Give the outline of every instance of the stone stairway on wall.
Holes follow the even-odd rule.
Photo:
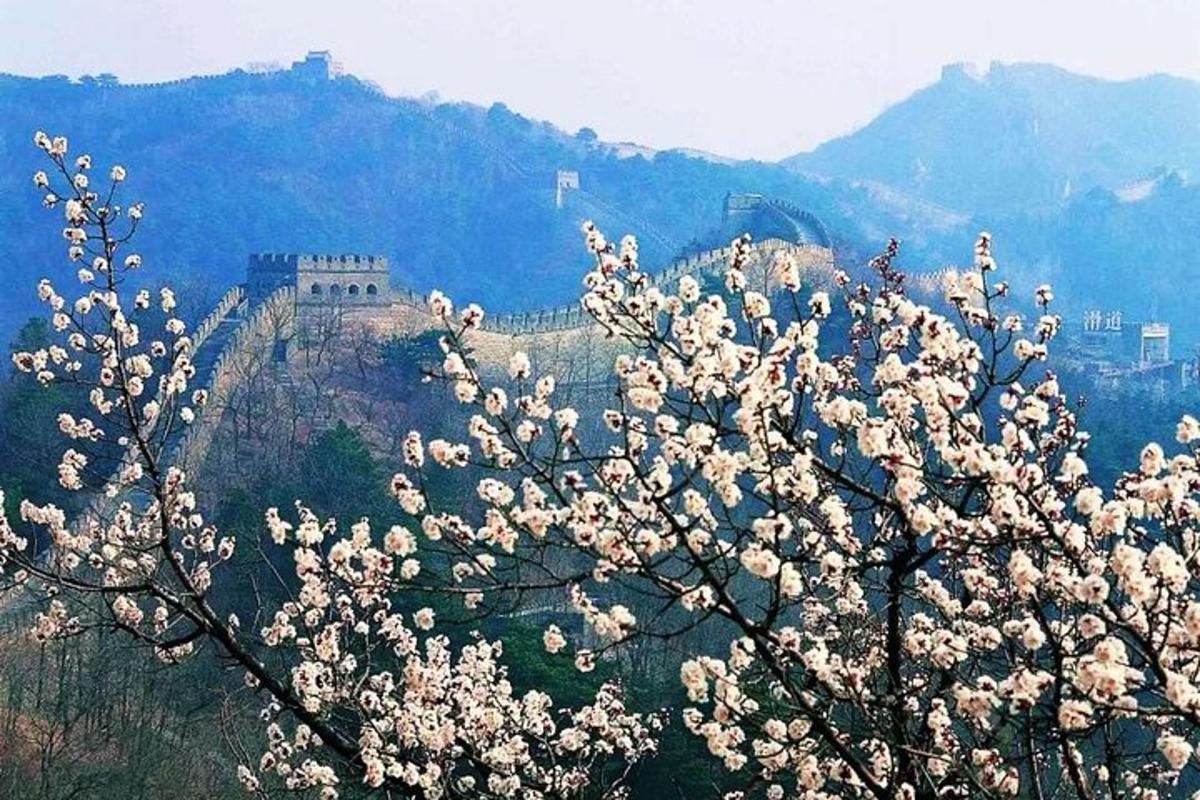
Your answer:
[[[189,401],[191,391],[211,386],[215,370],[221,355],[245,320],[249,309],[249,301],[243,297],[240,301],[223,316],[212,329],[194,355],[193,362],[195,373],[189,383]],[[187,429],[186,426],[176,424],[168,436],[163,451],[168,462],[172,461]]]

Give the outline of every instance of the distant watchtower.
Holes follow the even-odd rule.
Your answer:
[[[575,171],[562,170],[558,170],[556,174],[556,208],[561,209],[564,203],[566,192],[570,190],[578,190],[580,186],[579,174]]]
[[[723,222],[728,223],[733,219],[750,216],[758,212],[764,204],[764,198],[761,194],[747,193],[734,193],[730,192],[725,195],[723,207]]]
[[[728,192],[724,198],[723,211],[723,232],[727,237],[750,233],[758,238],[775,237],[798,243],[830,248],[832,244],[824,224],[812,213],[785,200],[768,198],[756,193],[738,193]]]
[[[1170,332],[1170,325],[1163,323],[1148,322],[1140,325],[1140,341],[1139,354],[1141,363],[1148,364],[1166,363],[1170,361],[1170,350],[1169,346]]]
[[[342,71],[341,64],[333,60],[330,51],[324,50],[320,51],[309,51],[303,60],[293,62],[291,66],[291,72],[298,77],[316,81],[330,80],[340,75]]]

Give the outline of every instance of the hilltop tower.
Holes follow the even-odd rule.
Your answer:
[[[722,221],[727,224],[732,220],[737,220],[751,217],[761,209],[764,203],[764,195],[753,193],[737,193],[727,192],[723,204]]]
[[[309,51],[303,60],[293,62],[290,71],[298,77],[316,81],[330,80],[341,75],[342,71],[342,65],[333,59],[330,51],[325,50],[319,51]]]
[[[739,193],[727,192],[723,205],[723,236],[730,237],[750,233],[757,238],[776,237],[791,241],[831,248],[832,244],[828,233],[820,219],[810,212],[784,200],[769,199],[758,193]]]
[[[272,254],[255,254],[250,256],[248,268],[247,295],[251,304],[255,305],[281,286],[295,286],[297,307],[337,304],[350,307],[387,306],[392,302],[388,259],[383,256],[355,255]]]
[[[560,209],[563,207],[566,194],[568,190],[579,190],[580,186],[579,175],[577,171],[562,170],[558,170],[556,174],[556,208]]]
[[[1164,323],[1146,322],[1139,325],[1139,359],[1141,364],[1158,364],[1170,362],[1170,326]]]

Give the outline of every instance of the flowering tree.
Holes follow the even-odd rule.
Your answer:
[[[68,161],[67,139],[38,133],[34,142],[47,153],[53,169],[33,176],[47,207],[64,209],[70,260],[78,262],[79,295],[68,299],[47,279],[37,286],[62,343],[13,355],[15,365],[44,383],[69,382],[88,394],[89,416],[59,415],[60,432],[71,440],[58,469],[59,484],[70,492],[98,488],[101,496],[73,521],[58,506],[21,502],[21,531],[0,517],[0,573],[10,587],[23,586],[44,602],[32,634],[45,641],[99,626],[115,628],[155,651],[167,663],[180,662],[205,642],[244,671],[246,685],[263,693],[266,740],[260,760],[239,766],[239,777],[251,793],[276,785],[331,800],[347,775],[392,797],[542,797],[623,796],[625,775],[639,758],[652,751],[658,719],[628,712],[620,686],[606,683],[586,706],[558,711],[544,692],[516,693],[500,660],[504,645],[477,637],[459,649],[434,631],[434,613],[426,607],[407,617],[395,602],[420,570],[414,537],[400,527],[376,537],[365,519],[344,530],[298,506],[293,525],[272,509],[265,519],[272,540],[293,557],[293,575],[279,577],[282,601],[257,609],[266,621],[258,631],[244,630],[236,614],[222,612],[221,578],[235,552],[235,541],[205,522],[185,474],[168,460],[180,426],[190,424],[207,399],[203,388],[194,388],[193,341],[175,312],[176,298],[167,287],[156,293],[128,286],[143,260],[129,249],[144,207],[119,204],[125,168],[112,166],[106,187],[94,187],[90,156]],[[96,488],[92,480],[116,454],[118,466]]]
[[[433,541],[451,541],[467,603],[537,584],[566,587],[571,603],[605,645],[575,652],[579,669],[590,670],[598,656],[643,637],[671,638],[696,625],[712,630],[705,649],[681,663],[680,677],[694,706],[683,711],[683,722],[725,766],[768,797],[1156,797],[1185,785],[1196,737],[1200,628],[1195,559],[1200,422],[1185,416],[1176,433],[1183,452],[1168,460],[1160,444],[1147,444],[1137,468],[1106,493],[1089,481],[1083,433],[1045,360],[1059,325],[1048,286],[1036,290],[1037,319],[1001,311],[1009,287],[993,281],[989,235],[980,235],[973,267],[949,281],[946,316],[911,299],[895,266],[896,242],[870,264],[874,285],[837,276],[849,322],[848,347],[825,353],[820,335],[834,302],[821,291],[800,302],[800,274],[786,255],[777,265],[778,296],[747,290],[743,267],[750,245],[742,239],[725,277],[726,296],[701,296],[697,282],[684,277],[673,294],[656,289],[638,269],[636,243],[628,238],[616,249],[591,225],[584,228],[597,268],[587,276],[583,304],[600,325],[632,346],[616,363],[617,390],[604,418],[612,434],[606,441],[579,441],[576,411],[555,405],[553,378],[532,376],[527,358],[514,356],[505,385],[490,385],[470,357],[469,332],[482,313],[469,307],[457,322],[447,299],[435,295],[432,306],[449,326],[442,372],[458,400],[476,407],[463,442],[409,440],[409,466],[420,476],[426,455],[444,468],[489,467],[477,490],[489,506],[481,525],[431,504],[418,477],[396,476],[396,495]],[[553,626],[545,639],[552,653],[566,644]],[[631,596],[649,613],[630,612]],[[579,556],[564,567],[563,549]]]
[[[168,337],[145,344],[120,302],[115,209],[65,165],[65,141],[39,139],[74,190],[66,205],[73,256],[97,259],[74,306],[42,284],[68,346],[15,357],[42,380],[88,381],[99,421],[62,419],[63,432],[83,443],[116,433],[132,452],[112,481],[113,513],[69,527],[60,510],[25,504],[23,520],[49,532],[48,557],[4,523],[3,539],[10,578],[52,596],[35,632],[54,637],[80,628],[99,600],[107,620],[174,661],[205,640],[239,663],[268,699],[268,750],[243,776],[251,790],[271,776],[332,795],[340,774],[416,795],[543,797],[606,789],[634,758],[650,751],[653,723],[625,709],[618,687],[607,684],[593,703],[557,718],[541,693],[515,696],[498,661],[503,646],[480,640],[455,651],[433,628],[433,611],[395,614],[395,599],[406,592],[442,593],[481,617],[548,596],[566,600],[591,632],[573,643],[556,624],[545,627],[544,647],[590,672],[599,660],[650,641],[688,642],[678,673],[690,700],[681,722],[731,774],[735,798],[1166,797],[1195,782],[1193,752],[1200,715],[1200,595],[1196,573],[1200,422],[1184,417],[1173,457],[1153,442],[1114,487],[1093,486],[1085,459],[1088,442],[1045,360],[1059,325],[1048,286],[1036,291],[1036,319],[1003,310],[1009,287],[994,280],[989,236],[980,235],[973,266],[950,280],[942,313],[907,295],[894,241],[860,284],[839,272],[836,295],[804,291],[796,262],[782,254],[767,292],[747,288],[748,240],[737,241],[722,293],[705,296],[692,277],[658,288],[639,269],[634,239],[615,247],[589,224],[584,235],[595,261],[582,302],[599,327],[628,345],[615,364],[615,389],[596,434],[519,352],[498,378],[474,360],[470,343],[484,313],[433,294],[430,307],[446,327],[440,377],[471,415],[460,441],[408,435],[392,491],[415,525],[376,533],[362,520],[345,535],[300,507],[294,520],[267,512],[269,537],[294,555],[297,591],[253,634],[216,610],[216,580],[235,545],[201,520],[184,476],[160,459],[172,423],[187,418],[188,341],[178,322],[168,321]],[[471,475],[479,505],[441,499],[433,489],[446,469]],[[72,448],[59,471],[63,484],[78,488],[87,455]],[[847,335],[830,335],[834,315],[847,320]],[[285,652],[283,672],[260,653]],[[161,376],[155,400],[143,394],[153,375]],[[99,361],[94,379],[82,356]]]

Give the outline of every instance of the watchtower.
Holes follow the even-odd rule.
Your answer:
[[[751,193],[736,193],[728,192],[724,198],[723,211],[723,222],[727,223],[731,220],[752,215],[758,212],[764,206],[764,198],[761,194]]]
[[[330,305],[357,306],[387,306],[392,302],[388,258],[377,255],[260,254],[254,254],[249,257],[247,280],[247,296],[251,305],[256,305],[278,288],[284,286],[295,286],[298,306]]]
[[[314,81],[329,80],[340,75],[342,71],[341,64],[333,59],[331,53],[325,49],[321,51],[309,51],[303,60],[292,62],[291,71],[295,76]]]
[[[256,306],[268,297],[272,292],[281,287],[296,284],[299,256],[292,254],[252,254],[249,258],[247,274],[247,298],[251,306]]]
[[[338,303],[349,306],[389,305],[391,301],[389,282],[389,266],[387,258],[382,256],[346,255],[300,255],[297,260],[297,305]]]
[[[1169,346],[1170,334],[1170,325],[1163,323],[1149,322],[1140,324],[1140,343],[1139,352],[1141,364],[1150,364],[1165,363],[1170,361],[1170,350]]]
[[[580,186],[579,174],[575,171],[562,170],[558,170],[556,174],[556,208],[561,209],[564,203],[566,192],[570,190],[578,190]]]

